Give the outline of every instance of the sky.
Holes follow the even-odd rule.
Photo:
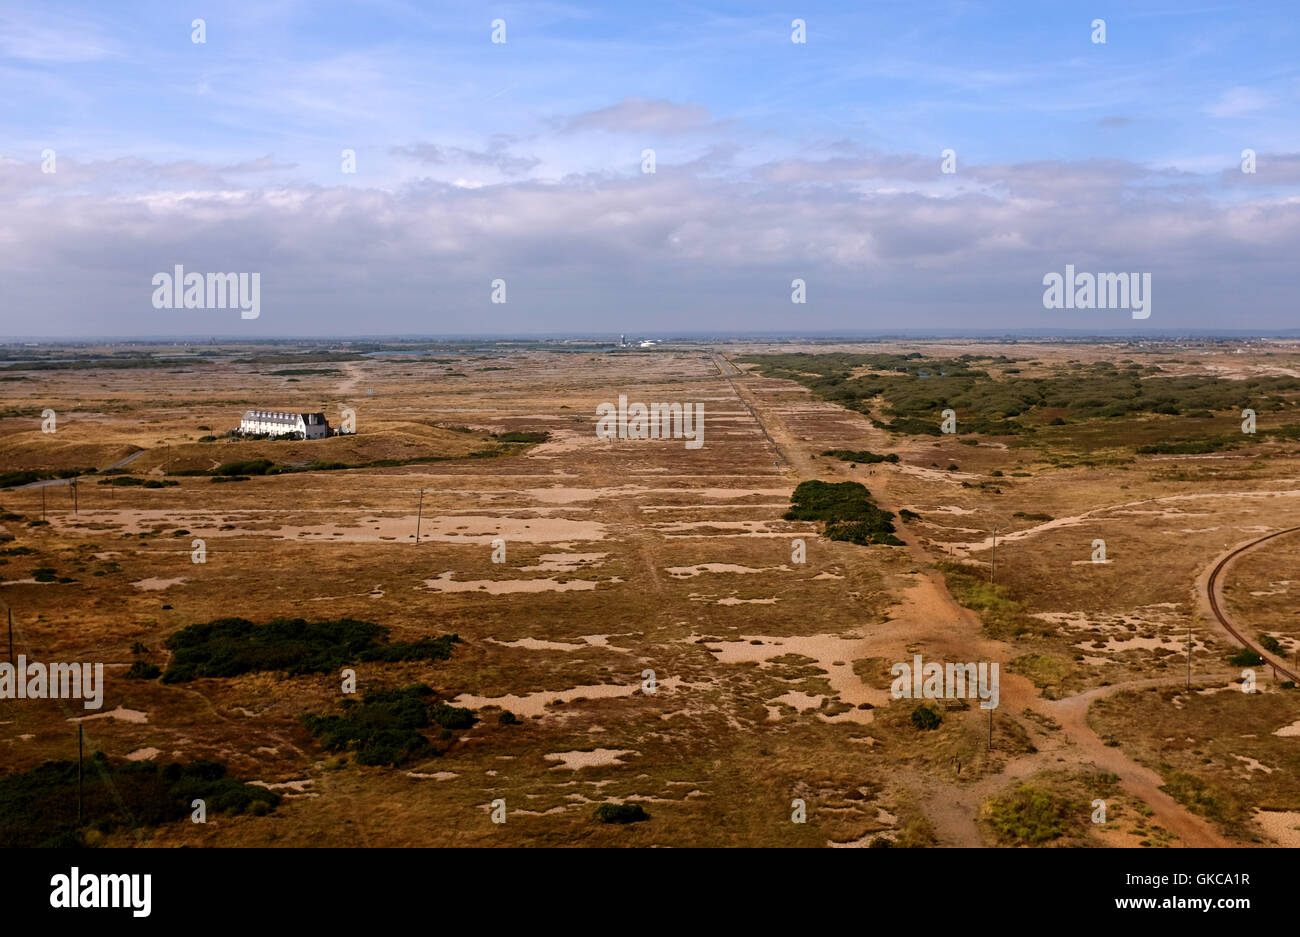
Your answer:
[[[1300,318],[1300,3],[1167,0],[1000,2],[567,3],[37,2],[0,2],[0,338],[211,335],[244,337],[499,333],[829,332],[901,329],[1079,329],[1108,335],[1130,329],[1294,329]],[[1135,320],[1128,308],[1044,308],[1045,275],[1076,272],[1150,274],[1150,318]],[[258,274],[257,318],[233,308],[157,308],[157,274]]]

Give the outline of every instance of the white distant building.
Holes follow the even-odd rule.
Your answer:
[[[276,411],[248,410],[244,413],[241,421],[240,432],[246,434],[264,434],[277,435],[292,434],[301,439],[315,439],[329,437],[332,433],[324,413],[296,413]]]

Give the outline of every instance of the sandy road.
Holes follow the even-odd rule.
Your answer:
[[[1005,672],[1006,663],[1017,653],[1009,645],[983,637],[980,618],[952,598],[940,573],[933,568],[934,558],[903,525],[897,533],[922,567],[912,588],[902,597],[906,623],[920,630],[942,622],[955,623],[945,630],[942,646],[933,648],[956,660],[1000,660],[1003,668],[1001,706],[1004,712],[1017,712],[1026,707],[1054,719],[1060,726],[1060,742],[1009,760],[999,771],[969,785],[959,785],[914,772],[899,772],[916,789],[941,845],[971,847],[985,845],[975,818],[980,804],[1018,779],[1049,769],[1099,769],[1119,776],[1121,787],[1153,810],[1153,822],[1177,836],[1179,845],[1190,847],[1224,847],[1235,845],[1220,835],[1209,822],[1189,811],[1163,791],[1160,775],[1126,756],[1120,748],[1108,746],[1087,723],[1087,713],[1093,701],[1120,691],[1180,682],[1175,678],[1114,684],[1055,701],[1043,699],[1026,679]],[[719,370],[785,459],[788,467],[802,479],[844,475],[845,480],[859,480],[839,465],[813,461],[808,450],[771,408],[766,407],[745,385],[747,378],[736,381],[719,364]],[[874,467],[871,486],[872,496],[883,509],[897,511],[887,495],[895,467],[884,462]],[[887,433],[872,426],[867,429],[880,452],[892,448]],[[908,659],[907,650],[900,643],[898,660]]]
[[[17,486],[12,490],[22,490],[26,489],[56,486],[65,486],[71,483],[71,478],[61,478],[57,479],[50,479],[29,483],[25,485]],[[141,449],[118,460],[100,471],[105,472],[126,466],[145,453],[148,449]]]

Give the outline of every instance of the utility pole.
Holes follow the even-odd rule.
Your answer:
[[[1189,691],[1190,689],[1191,664],[1192,652],[1192,627],[1189,622],[1187,654],[1187,668],[1186,686]]]
[[[10,663],[16,666],[16,660],[14,655],[13,640],[12,609],[8,607],[8,637],[9,659]]]
[[[41,485],[42,499],[42,521],[46,520],[46,485]]]
[[[996,525],[993,529],[993,541],[991,567],[991,575],[990,582],[995,585],[996,579],[996,555],[997,533],[997,528]]]
[[[419,541],[421,520],[422,520],[422,509],[423,489],[420,489],[419,505],[417,515],[417,528],[415,538],[415,542],[418,546]]]
[[[78,726],[78,824],[81,824],[83,817],[83,726],[79,721]]]

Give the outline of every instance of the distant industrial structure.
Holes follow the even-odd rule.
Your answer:
[[[324,413],[298,413],[275,411],[249,410],[243,414],[239,432],[246,435],[261,434],[276,436],[291,435],[300,439],[316,439],[331,436],[331,429]]]
[[[618,344],[619,348],[635,347],[646,348],[653,347],[657,342],[653,340],[640,340],[634,339],[629,341],[624,334],[620,334]]]

